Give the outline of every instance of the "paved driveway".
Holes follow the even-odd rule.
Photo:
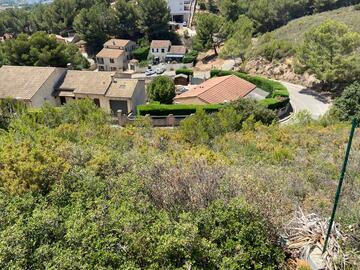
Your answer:
[[[288,89],[290,96],[290,101],[295,113],[300,111],[305,110],[309,111],[314,119],[317,119],[328,111],[331,105],[327,100],[314,91],[306,88],[306,87],[286,82],[280,81]]]

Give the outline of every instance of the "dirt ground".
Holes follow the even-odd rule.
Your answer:
[[[214,68],[218,68],[222,66],[224,64],[224,60],[215,55],[214,50],[210,50],[206,52],[204,52],[199,54],[198,59],[198,61],[195,67],[194,66],[194,70],[201,71],[206,71],[210,70]]]

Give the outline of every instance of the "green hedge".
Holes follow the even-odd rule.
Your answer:
[[[187,75],[189,76],[193,76],[193,72],[194,74],[193,70],[185,68],[181,68],[183,69],[178,69],[175,71],[176,75],[181,74]]]
[[[224,107],[224,105],[215,104],[201,105],[190,105],[174,104],[170,105],[162,104],[161,105],[157,104],[149,104],[147,105],[141,105],[137,107],[138,115],[142,115],[143,116],[148,114],[154,116],[163,116],[171,114],[176,115],[189,115],[195,113],[197,110],[202,109],[208,113],[215,112]]]
[[[289,93],[286,87],[281,84],[281,83],[257,76],[252,76],[248,74],[239,72],[227,71],[213,69],[210,73],[211,77],[218,76],[236,75],[237,76],[254,84],[259,88],[269,93],[270,97],[260,102],[265,105],[270,109],[276,110],[281,108],[285,106],[289,101]]]
[[[288,104],[290,100],[289,98],[278,97],[276,98],[268,98],[260,101],[259,103],[266,106],[267,108],[272,110],[276,110],[280,109],[284,107]]]
[[[150,47],[148,46],[144,47],[141,47],[137,49],[133,52],[133,57],[138,60],[140,61],[144,61],[148,59],[147,58],[149,53]]]

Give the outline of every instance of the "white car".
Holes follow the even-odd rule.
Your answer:
[[[159,67],[157,68],[156,69],[156,74],[161,74],[165,72],[165,68],[163,67]]]
[[[156,71],[152,69],[149,69],[145,71],[145,75],[148,76],[150,76],[156,74]]]

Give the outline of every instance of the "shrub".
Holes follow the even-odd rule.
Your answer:
[[[284,40],[280,40],[272,38],[273,37],[268,38],[264,37],[264,41],[260,41],[260,43],[255,49],[253,53],[254,55],[258,55],[263,57],[270,61],[274,60],[275,59],[281,59],[295,54],[295,50],[293,46],[290,41]]]
[[[208,113],[215,112],[219,111],[220,108],[224,107],[224,105],[215,104],[203,105],[193,105],[173,104],[158,104],[150,103],[152,104],[144,105],[137,106],[138,114],[143,116],[149,114],[149,115],[158,116],[166,116],[170,114],[177,115],[189,115],[194,113],[199,109],[203,110]]]
[[[198,51],[194,50],[193,50],[189,52],[184,56],[184,57],[182,61],[184,63],[195,63],[197,59],[198,55]]]
[[[149,54],[150,47],[148,46],[144,47],[141,47],[136,49],[133,53],[133,57],[138,60],[140,61],[144,61],[148,59],[147,58]]]
[[[26,104],[21,101],[16,100],[11,98],[8,98],[4,99],[0,99],[0,129],[4,129],[7,130],[12,120],[22,114],[26,111]]]
[[[250,116],[254,116],[253,117],[256,122],[261,122],[264,124],[270,125],[276,119],[276,115],[273,111],[268,109],[255,100],[251,99],[240,99],[231,103],[230,104],[231,107],[234,108],[238,115],[241,115],[241,122],[247,120]]]
[[[79,100],[75,100],[71,103],[67,103],[61,107],[54,107],[48,104],[46,104],[42,107],[38,109],[30,109],[28,113],[25,117],[29,117],[33,119],[36,123],[42,124],[49,127],[55,127],[61,124],[80,124],[97,125],[101,125],[105,124],[109,122],[109,115],[102,110],[101,108],[97,107],[91,99],[83,99]]]
[[[340,97],[335,100],[334,104],[334,108],[340,120],[344,121],[353,120],[351,119],[356,118],[360,119],[360,82],[356,82],[345,88],[345,89]]]
[[[148,98],[153,101],[158,101],[161,103],[167,104],[171,104],[173,101],[173,99],[176,95],[175,90],[175,86],[173,80],[165,76],[159,76],[152,80],[150,84],[147,86],[147,90]]]
[[[178,69],[175,71],[176,75],[181,74],[187,75],[189,76],[193,76],[194,73],[193,70],[185,68],[181,68],[183,69]]]
[[[240,99],[240,100],[233,102],[227,107],[222,108],[219,112],[209,115],[202,110],[197,111],[195,115],[188,117],[180,123],[180,129],[185,140],[195,144],[206,144],[216,137],[229,132],[239,131],[243,128],[243,124],[246,124],[248,128],[252,127],[256,122],[260,122],[264,124],[271,124],[277,118],[274,112],[266,108],[254,100],[248,99]]]

